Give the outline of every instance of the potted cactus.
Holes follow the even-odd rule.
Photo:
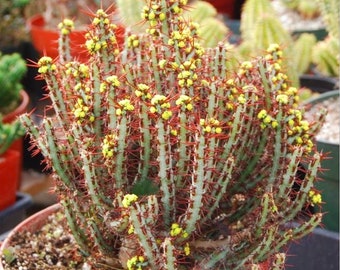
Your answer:
[[[91,55],[87,62],[81,63],[69,57],[66,47],[57,60],[43,56],[37,63],[41,77],[46,80],[55,113],[53,118],[45,116],[40,127],[36,126],[28,114],[21,116],[20,120],[32,135],[33,143],[41,150],[52,169],[61,210],[67,219],[68,227],[78,244],[82,254],[94,269],[223,269],[251,269],[283,267],[285,246],[292,240],[296,240],[312,231],[322,220],[321,212],[309,213],[300,219],[303,208],[321,203],[321,194],[313,187],[320,167],[320,156],[313,144],[314,134],[321,123],[310,123],[304,119],[304,111],[298,109],[296,101],[297,89],[289,86],[289,80],[281,69],[282,51],[278,45],[269,46],[265,56],[242,62],[236,74],[229,74],[226,68],[228,46],[221,44],[214,48],[203,49],[197,36],[198,25],[182,18],[181,14],[186,7],[186,0],[169,1],[157,0],[142,9],[142,16],[149,26],[145,34],[126,34],[124,48],[117,46],[114,26],[105,12],[100,9],[93,16],[93,21],[86,38],[86,47]],[[303,164],[305,176],[303,180],[298,176],[299,164]],[[68,38],[68,31],[62,31],[61,42]],[[293,228],[285,225],[294,220],[299,224]],[[291,189],[295,182],[300,188]],[[11,245],[11,239],[5,243]]]

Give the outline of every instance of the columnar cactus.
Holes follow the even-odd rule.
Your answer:
[[[241,36],[242,42],[238,50],[244,57],[255,56],[262,53],[270,44],[275,43],[280,44],[283,48],[285,56],[282,66],[286,69],[287,74],[295,87],[299,87],[299,76],[309,70],[312,60],[311,49],[316,43],[316,38],[311,35],[303,34],[295,39],[288,31],[281,22],[272,6],[271,0],[247,0],[245,2],[241,17]]]
[[[323,41],[319,41],[313,48],[313,62],[316,66],[319,72],[327,76],[339,77],[340,61],[340,32],[339,28],[340,14],[340,8],[338,2],[335,0],[319,0],[318,3],[320,7],[321,13],[325,22],[326,28],[329,34]]]
[[[142,17],[150,24],[145,34],[127,34],[124,45],[117,44],[113,25],[103,10],[96,11],[85,45],[92,57],[84,63],[62,56],[55,61],[48,57],[42,57],[37,64],[42,78],[46,80],[55,113],[54,118],[44,117],[40,128],[34,125],[29,115],[22,116],[21,120],[31,133],[35,144],[39,147],[53,169],[57,192],[72,232],[84,256],[91,256],[91,263],[114,264],[107,268],[146,269],[257,269],[264,260],[277,269],[284,267],[284,247],[289,241],[306,235],[321,222],[322,213],[311,213],[302,219],[297,218],[307,206],[321,203],[320,193],[313,187],[320,165],[320,155],[313,146],[314,133],[320,127],[305,120],[303,110],[298,109],[296,96],[297,90],[289,85],[289,80],[281,69],[282,51],[278,45],[270,46],[265,56],[243,62],[236,73],[227,77],[227,47],[222,44],[210,49],[203,49],[197,36],[197,24],[183,19],[181,15],[186,6],[186,0],[153,0],[142,10]],[[303,181],[296,175],[303,165],[305,177]],[[299,222],[297,227],[286,226],[292,220]],[[291,189],[294,183],[300,185],[299,189]]]
[[[294,11],[304,18],[309,19],[315,18],[316,17],[320,15],[320,10],[317,1],[303,0],[281,0],[281,1],[285,6]]]

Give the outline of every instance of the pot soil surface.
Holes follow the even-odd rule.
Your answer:
[[[323,101],[312,107],[308,112],[307,116],[311,117],[320,111],[320,108],[327,108],[327,113],[326,117],[325,122],[319,133],[317,134],[316,139],[320,140],[335,144],[338,144],[340,139],[340,129],[339,131],[340,123],[340,109],[339,102],[340,102],[339,97],[334,97]]]
[[[16,269],[25,270],[63,270],[67,269],[84,270],[92,270],[96,269],[100,270],[117,269],[123,269],[117,265],[117,263],[111,262],[109,266],[106,262],[96,262],[96,264],[91,263],[91,258],[84,259],[81,254],[78,246],[74,238],[66,229],[66,220],[64,216],[60,211],[49,216],[44,226],[40,229],[32,233],[26,231],[16,233],[11,242],[11,246],[5,250],[6,255],[2,254],[2,262],[5,270],[12,270]]]

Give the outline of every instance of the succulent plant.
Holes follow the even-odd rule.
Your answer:
[[[22,90],[22,86],[21,81],[26,73],[27,72],[27,68],[25,60],[17,53],[9,54],[0,54],[0,113],[5,114],[12,111],[17,106],[20,101],[20,91]]]
[[[197,34],[198,25],[182,18],[187,2],[183,0],[154,0],[141,11],[149,26],[144,34],[127,33],[123,47],[118,46],[114,32],[115,26],[101,8],[94,15],[85,46],[92,55],[88,62],[80,63],[65,53],[55,60],[45,55],[37,63],[41,77],[46,80],[48,92],[56,114],[52,117],[45,116],[40,127],[35,126],[28,113],[19,118],[31,134],[35,145],[41,150],[54,173],[55,187],[70,228],[84,256],[90,256],[91,264],[110,265],[107,269],[258,269],[261,262],[266,261],[276,269],[283,268],[286,244],[309,233],[321,222],[322,214],[318,212],[298,218],[306,206],[320,203],[321,195],[314,187],[321,157],[313,145],[314,134],[320,127],[321,120],[310,124],[304,117],[304,112],[297,107],[296,88],[290,86],[289,79],[282,71],[282,51],[278,45],[271,45],[264,56],[243,62],[236,73],[231,75],[227,69],[229,47],[221,43],[213,48],[204,49]],[[64,50],[69,31],[62,29],[60,45]],[[304,165],[304,180],[298,178],[299,164]],[[298,222],[296,227],[287,226],[291,220]],[[297,182],[300,189],[291,189]]]

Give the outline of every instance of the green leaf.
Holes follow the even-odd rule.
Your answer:
[[[144,180],[136,182],[132,188],[132,193],[137,195],[138,196],[151,195],[156,194],[159,190],[159,188],[151,181],[147,179],[145,180]]]
[[[13,247],[8,247],[10,248],[5,248],[3,251],[3,255],[6,262],[6,263],[11,264],[15,259],[16,261],[15,250]]]

